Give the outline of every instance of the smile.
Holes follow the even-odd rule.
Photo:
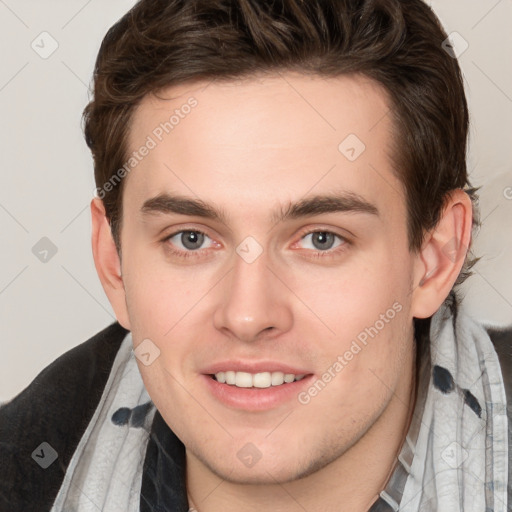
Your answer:
[[[217,382],[243,388],[268,388],[272,386],[279,386],[303,379],[305,375],[303,374],[298,375],[285,373],[277,371],[275,372],[267,372],[251,373],[239,371],[223,371],[213,374],[212,376]]]

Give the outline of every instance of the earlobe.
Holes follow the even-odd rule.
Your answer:
[[[413,291],[412,306],[412,315],[417,318],[427,318],[434,314],[439,308],[450,292],[463,266],[467,252],[471,242],[472,214],[472,206],[470,197],[460,188],[452,191],[446,201],[439,221],[436,227],[428,233],[415,263],[414,280],[415,287]]]
[[[93,198],[91,202],[92,234],[92,249],[95,266],[100,280],[104,290],[114,310],[117,319],[120,324],[127,329],[131,330],[126,304],[125,290],[121,272],[121,263],[112,235],[109,223],[105,213],[105,209],[102,201],[98,198]]]

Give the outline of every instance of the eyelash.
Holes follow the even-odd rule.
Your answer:
[[[343,241],[338,247],[324,251],[312,251],[311,257],[316,258],[332,258],[347,250],[351,243],[348,239],[334,232],[320,228],[301,233],[300,240],[311,234],[318,233],[331,234]],[[170,252],[173,255],[186,259],[200,257],[203,250],[193,250],[184,251],[173,249],[168,242],[175,236],[182,233],[197,233],[202,234],[210,238],[207,233],[196,229],[182,229],[166,236],[161,242],[166,245],[166,250]]]

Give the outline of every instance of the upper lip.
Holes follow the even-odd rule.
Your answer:
[[[232,360],[225,361],[220,361],[212,364],[202,370],[201,373],[211,375],[224,371],[231,371],[252,373],[253,374],[267,372],[281,372],[285,374],[304,375],[311,373],[311,372],[303,368],[273,361],[254,361]]]

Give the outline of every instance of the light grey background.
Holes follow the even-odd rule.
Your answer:
[[[128,0],[0,0],[0,45],[2,52],[0,71],[0,142],[1,146],[0,229],[2,238],[0,256],[0,401],[9,399],[23,389],[46,366],[66,351],[89,338],[116,319],[95,272],[90,243],[91,224],[89,206],[94,188],[92,160],[81,133],[81,113],[89,98],[88,90],[99,45],[108,28],[135,3]],[[481,214],[484,224],[476,240],[475,251],[483,258],[464,288],[471,311],[481,322],[503,325],[512,323],[512,103],[512,30],[512,0],[436,0],[431,3],[449,33],[456,31],[470,46],[458,57],[465,76],[471,115],[469,167],[474,185],[481,186]],[[56,246],[57,254],[48,253],[45,264],[31,250],[44,236]],[[52,44],[59,47],[47,58],[40,57],[52,49]]]

